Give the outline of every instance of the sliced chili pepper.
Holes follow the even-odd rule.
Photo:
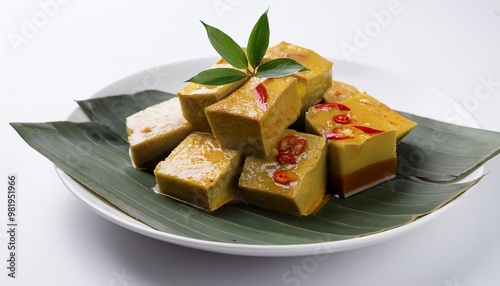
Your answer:
[[[338,140],[350,138],[354,137],[341,131],[346,130],[338,127],[331,131],[327,131],[324,133],[325,137],[329,140]]]
[[[365,126],[358,125],[354,125],[352,126],[360,130],[361,130],[366,133],[380,133],[384,131],[382,130],[380,130]]]
[[[339,110],[350,111],[351,109],[347,106],[343,104],[334,102],[330,102],[328,103],[318,104],[314,105],[314,108],[321,110],[327,110],[332,107],[335,108],[336,108]]]
[[[281,165],[288,164],[296,164],[296,158],[291,154],[282,152],[277,155],[276,158],[279,162]]]
[[[292,172],[288,171],[278,171],[273,174],[273,175],[275,182],[285,185],[289,185],[291,182],[299,180],[296,174]]]
[[[289,151],[298,139],[298,137],[294,135],[287,135],[281,139],[278,145],[278,149],[279,153],[284,153]]]
[[[304,152],[305,149],[307,145],[307,140],[303,138],[300,138],[294,143],[291,149],[291,154],[296,156],[299,155]]]
[[[347,124],[351,122],[351,117],[349,115],[343,114],[340,114],[333,116],[333,120],[338,123],[341,124]]]
[[[275,182],[282,184],[288,185],[291,181],[291,179],[289,175],[288,177],[288,172],[284,171],[277,171],[279,172],[275,172],[273,175]]]
[[[258,104],[261,109],[266,109],[266,106],[268,95],[267,91],[265,87],[262,83],[259,83],[254,90],[254,91],[257,101]]]

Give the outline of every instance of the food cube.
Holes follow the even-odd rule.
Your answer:
[[[193,126],[195,130],[205,132],[212,132],[205,113],[205,108],[210,105],[217,102],[225,97],[244,84],[249,78],[244,79],[236,82],[218,86],[212,86],[193,83],[189,83],[182,88],[177,94],[180,99],[183,113],[185,117]],[[212,68],[231,68],[232,66],[222,59],[212,66]]]
[[[181,141],[193,131],[192,125],[184,118],[180,108],[179,99],[175,97],[171,99],[147,108],[126,118],[126,125],[129,144],[130,142],[130,153],[133,164],[139,169],[153,169],[159,161],[163,160]]]
[[[332,80],[332,84],[324,93],[323,97],[324,101],[329,102],[336,102],[344,100],[347,98],[354,96],[360,93],[360,92],[357,88],[352,85],[342,82],[336,80]]]
[[[396,153],[396,128],[380,116],[374,116],[374,112],[380,112],[380,110],[365,102],[361,97],[355,96],[338,103],[333,102],[318,104],[310,108],[306,115],[306,130],[311,133],[326,137],[328,141],[328,157],[329,161],[328,176],[329,184],[333,191],[342,197],[347,197],[387,180],[395,178],[397,160]]]
[[[413,121],[405,117],[396,111],[392,110],[391,108],[364,92],[360,92],[353,86],[342,82],[332,81],[332,87],[325,92],[324,97],[325,102],[341,102],[347,99],[355,96],[356,98],[366,106],[370,105],[372,110],[372,117],[382,117],[396,129],[397,137],[397,141],[399,141],[411,131],[417,124]]]
[[[298,84],[299,95],[301,99],[303,111],[305,112],[309,107],[317,102],[322,98],[323,94],[331,85],[333,63],[311,50],[285,42],[282,42],[277,45],[269,48],[264,58],[264,61],[279,58],[292,58],[310,70],[295,73],[293,76],[298,79]]]
[[[238,151],[222,149],[219,143],[212,134],[195,132],[190,135],[177,146],[166,159],[158,164],[154,171],[157,184],[157,191],[176,199],[192,205],[209,211],[213,211],[217,209],[234,198],[234,194],[237,188],[239,173],[241,169],[242,157]]]
[[[254,77],[227,97],[205,109],[213,133],[223,148],[239,150],[246,154],[251,154],[262,158],[266,156],[271,148],[279,138],[279,134],[295,121],[299,116],[301,105],[297,89],[297,80],[292,77],[263,79]]]
[[[246,157],[242,172],[239,181],[239,185],[242,190],[243,200],[249,204],[287,214],[299,216],[312,214],[319,210],[326,201],[325,197],[326,187],[326,159],[327,145],[324,137],[299,132],[288,129],[278,135],[282,138],[272,149],[268,156],[264,158],[259,158],[252,156]]]

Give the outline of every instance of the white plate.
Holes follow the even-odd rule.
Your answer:
[[[309,255],[342,251],[369,246],[397,237],[427,222],[447,210],[459,200],[463,198],[462,196],[438,210],[409,224],[379,233],[362,237],[330,242],[294,245],[255,245],[224,243],[188,238],[156,230],[136,220],[117,209],[74,180],[62,171],[56,168],[57,173],[62,181],[75,196],[91,209],[105,218],[121,226],[141,234],[164,241],[192,248],[222,253],[253,256],[288,256]],[[334,60],[334,78],[354,85],[360,89],[365,91],[395,109],[444,121],[454,105],[458,103],[452,98],[440,90],[425,83],[404,75],[382,69],[350,62]],[[209,67],[216,59],[212,57],[164,65],[135,74],[112,84],[95,94],[94,97],[122,94],[128,94],[147,89],[156,89],[168,92],[174,93],[184,85],[184,81],[200,71]],[[68,119],[74,121],[83,121],[87,120],[82,111],[76,110]],[[477,122],[470,116],[463,119],[462,124],[478,128]],[[479,169],[465,179],[475,178],[483,174],[483,167]]]

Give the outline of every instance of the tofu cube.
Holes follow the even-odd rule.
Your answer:
[[[205,108],[221,100],[240,87],[249,79],[247,78],[240,81],[228,84],[217,86],[211,86],[193,83],[189,83],[182,88],[177,94],[179,98],[184,116],[193,126],[195,130],[203,132],[212,132],[209,123],[205,114]],[[231,68],[232,66],[222,59],[212,66],[212,68]]]
[[[328,173],[329,184],[333,191],[341,197],[347,197],[395,177],[397,160],[396,151],[396,129],[381,116],[374,115],[380,110],[368,104],[359,96],[355,96],[338,103],[326,103],[312,106],[306,115],[306,131],[314,134],[324,136],[328,139],[328,160],[329,164]]]
[[[164,159],[177,145],[193,131],[192,125],[184,118],[180,108],[179,99],[175,97],[171,99],[147,108],[132,115],[126,118],[126,125],[132,163],[139,169],[153,169],[157,163]]]
[[[297,91],[297,81],[294,77],[262,79],[254,77],[230,95],[205,109],[212,131],[223,148],[238,150],[245,154],[250,154],[264,158],[279,138],[281,132],[294,122],[299,116],[301,105],[301,101]]]
[[[191,205],[210,211],[214,211],[232,200],[236,191],[239,174],[241,169],[242,157],[239,152],[232,150],[222,149],[219,143],[212,134],[195,132],[190,135],[177,146],[166,159],[158,164],[154,171],[156,179],[158,192]]]
[[[289,129],[280,133],[281,140],[274,146],[269,155],[262,159],[252,156],[246,157],[239,183],[244,201],[249,204],[287,214],[298,216],[308,215],[317,212],[325,203],[327,164],[326,158],[327,144],[324,137],[303,133]],[[305,140],[305,147],[300,154],[294,155],[294,152],[285,153],[279,146],[284,146],[282,140],[294,140],[301,143],[297,140]],[[289,182],[280,177],[275,179],[275,176],[289,176]],[[283,158],[293,156],[292,161]]]

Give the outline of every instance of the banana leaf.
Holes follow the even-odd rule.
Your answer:
[[[130,163],[125,125],[126,117],[147,107],[171,98],[173,94],[150,90],[131,95],[120,95],[77,101],[80,106],[93,122],[76,123],[67,121],[43,123],[10,123],[27,143],[50,160],[59,168],[93,192],[130,216],[158,230],[181,236],[212,241],[247,244],[302,244],[342,240],[372,234],[407,224],[438,209],[448,203],[479,182],[482,177],[463,183],[456,183],[456,179],[464,177],[482,163],[498,154],[500,147],[500,133],[449,124],[410,114],[403,114],[416,122],[418,126],[398,144],[398,177],[347,199],[332,198],[320,212],[313,216],[297,218],[246,205],[228,205],[213,214],[203,212],[151,191],[155,184],[154,175],[136,170]]]
[[[347,199],[332,198],[317,215],[305,217],[292,217],[246,205],[226,205],[213,214],[203,212],[156,193],[152,189],[155,184],[154,176],[148,173],[136,170],[130,163],[128,152],[128,143],[117,133],[107,125],[100,122],[88,122],[78,123],[63,121],[44,123],[11,123],[11,125],[28,144],[77,181],[122,211],[157,230],[181,236],[204,240],[243,244],[266,245],[306,244],[320,242],[329,242],[367,235],[407,224],[443,206],[476,184],[481,178],[464,183],[436,184],[401,176]]]
[[[155,90],[147,90],[132,94],[127,94],[104,97],[93,98],[87,100],[77,101],[78,104],[87,116],[92,120],[102,122],[109,126],[125,140],[127,140],[127,134],[125,126],[125,119],[129,116],[154,104],[162,102],[176,96],[177,95]]]
[[[398,170],[400,176],[414,176],[424,180],[441,182],[452,181],[461,178],[471,172],[476,167],[497,155],[500,151],[500,138],[499,133],[490,131],[456,125],[442,122],[422,117],[407,113],[401,113],[406,117],[419,123],[398,145]]]
[[[470,173],[474,168],[500,153],[500,138],[499,133],[456,125],[434,120],[408,113],[400,112],[406,117],[418,123],[417,127],[412,130],[398,145],[397,151],[398,155],[398,177],[417,177],[423,180],[439,182],[444,182],[462,178]],[[78,103],[84,112],[93,120],[105,123],[126,141],[125,119],[130,115],[154,104],[170,99],[176,95],[156,90],[148,90],[131,95],[123,95],[104,97],[80,101]]]

